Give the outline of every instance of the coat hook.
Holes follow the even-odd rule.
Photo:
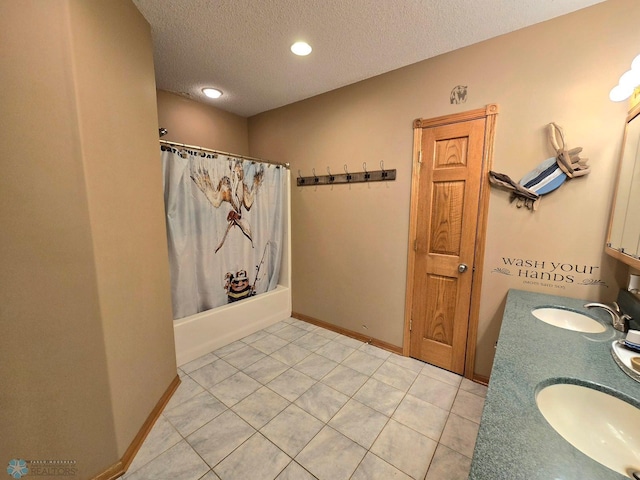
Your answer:
[[[335,176],[332,175],[330,171],[330,167],[327,167],[327,171],[329,175],[329,181],[332,182],[335,180]]]
[[[369,180],[370,178],[370,174],[367,172],[366,163],[367,162],[363,162],[363,169],[365,174],[364,175],[365,180]]]
[[[345,165],[344,163],[344,170],[346,174],[346,178],[348,182],[352,179],[352,176],[349,174],[346,163]]]
[[[381,171],[381,176],[383,179],[387,178],[388,174],[389,173],[385,171],[384,166],[384,162],[382,159],[380,162]]]
[[[315,172],[315,168],[312,168],[312,173],[314,177],[314,182],[317,183],[319,182],[319,178],[317,177]]]
[[[298,180],[300,184],[304,184],[305,183],[305,179],[303,178],[301,174],[300,169],[298,169],[298,174],[299,180]]]

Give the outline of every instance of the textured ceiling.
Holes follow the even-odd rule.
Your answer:
[[[603,0],[133,0],[152,27],[157,88],[184,94],[194,99],[246,117],[319,94],[435,56],[598,3]],[[295,57],[288,48],[297,40],[307,41],[314,49],[308,57]],[[225,92],[220,99],[210,100],[202,95],[201,89],[209,85]]]

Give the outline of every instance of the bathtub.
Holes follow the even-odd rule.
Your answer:
[[[290,172],[288,170],[285,201],[287,205],[282,259],[279,283],[275,289],[248,299],[219,307],[174,321],[174,331],[177,365],[180,366],[216,349],[278,322],[291,316],[292,309],[290,280],[291,276],[291,236]]]
[[[276,289],[242,301],[223,306],[174,321],[174,330],[177,365],[182,365],[220,347],[251,334],[291,316],[291,295],[290,288],[279,284]]]

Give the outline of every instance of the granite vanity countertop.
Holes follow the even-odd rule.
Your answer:
[[[611,344],[615,339],[623,338],[624,334],[613,329],[609,314],[601,309],[586,309],[582,300],[510,289],[508,294],[496,353],[476,444],[469,480],[535,480],[597,480],[630,478],[615,472],[586,456],[566,441],[550,426],[537,408],[535,397],[538,389],[552,383],[576,383],[590,386],[597,385],[600,390],[618,391],[640,409],[640,384],[625,374],[615,363],[611,354]],[[576,332],[549,325],[530,314],[532,309],[544,306],[560,306],[574,310],[596,319],[607,326],[606,332],[597,334]],[[588,428],[589,419],[584,420],[584,429]]]

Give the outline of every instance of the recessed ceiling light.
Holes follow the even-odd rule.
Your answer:
[[[291,51],[295,54],[299,56],[305,56],[311,53],[312,49],[310,45],[305,42],[295,42],[291,47]]]
[[[218,90],[214,88],[203,88],[202,91],[207,97],[215,99],[218,98],[222,95],[222,91]]]

